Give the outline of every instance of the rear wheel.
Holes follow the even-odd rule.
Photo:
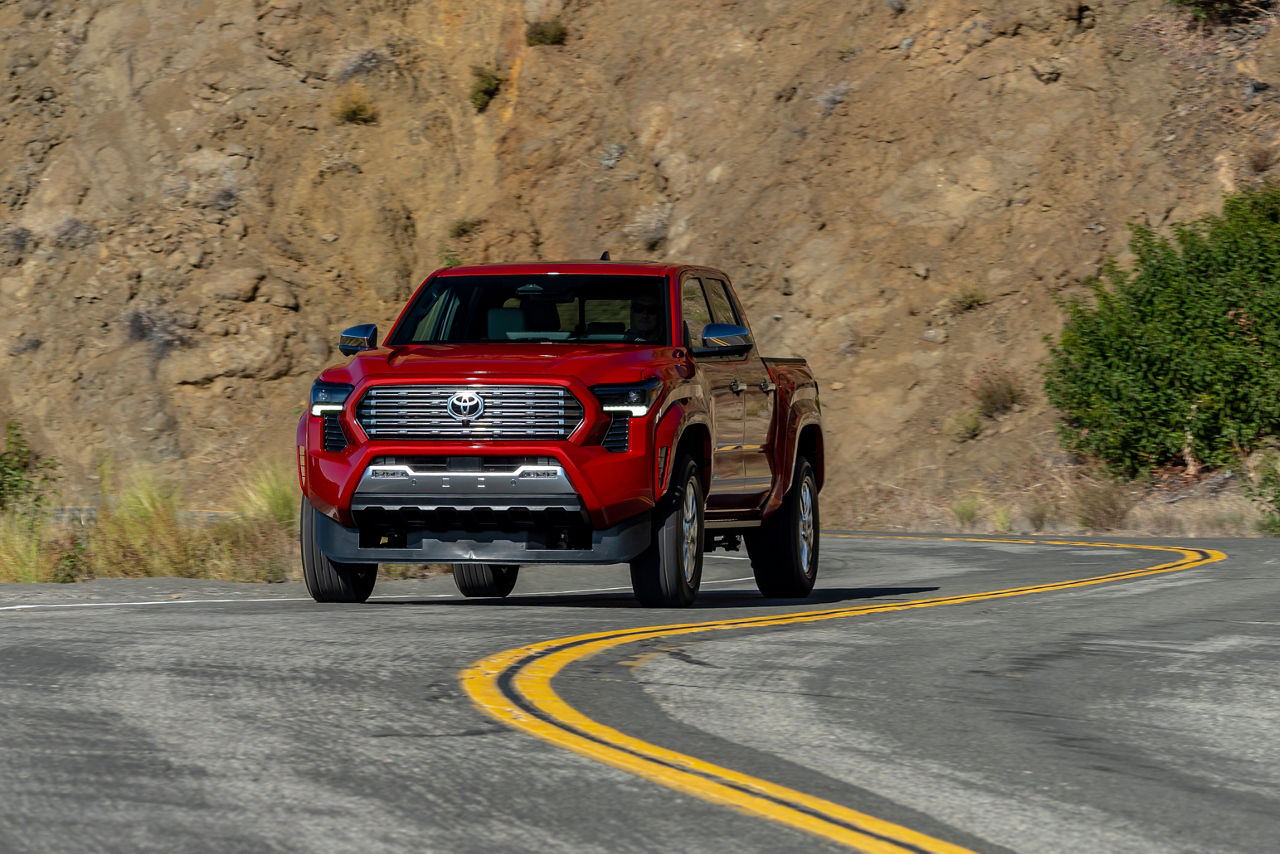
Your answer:
[[[791,487],[780,508],[759,528],[748,532],[745,539],[758,589],[765,597],[786,598],[803,598],[810,594],[816,579],[819,549],[819,516],[816,478],[808,461],[801,456],[797,462]]]
[[[698,465],[691,457],[683,456],[676,462],[674,486],[659,502],[655,517],[652,544],[630,563],[633,590],[637,599],[646,607],[686,607],[693,602],[700,586],[703,552],[704,507],[702,486]]]
[[[460,563],[453,566],[453,578],[458,589],[465,597],[475,597],[504,598],[511,592],[517,580],[519,565],[508,564]]]
[[[368,599],[376,582],[377,564],[342,563],[330,560],[315,542],[315,518],[317,511],[303,498],[300,512],[300,540],[304,579],[308,591],[316,602],[362,603]]]

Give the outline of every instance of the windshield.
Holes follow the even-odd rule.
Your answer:
[[[572,342],[636,342],[652,344],[669,344],[670,325],[662,276],[536,275],[439,276],[417,296],[389,343],[393,345],[443,343]]]

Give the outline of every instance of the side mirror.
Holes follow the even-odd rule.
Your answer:
[[[361,351],[373,349],[377,347],[378,330],[376,324],[362,324],[345,329],[341,334],[339,344],[339,349],[342,354],[349,356]]]
[[[694,357],[720,356],[741,356],[747,354],[755,344],[748,329],[733,324],[711,323],[704,327],[702,334],[702,346],[690,348]]]

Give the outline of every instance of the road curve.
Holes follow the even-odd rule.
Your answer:
[[[1082,587],[1183,570],[1225,559],[1220,551],[1159,546],[1115,546],[1180,556],[1146,567],[1016,587],[907,601],[736,619],[706,621],[561,638],[498,653],[463,671],[462,680],[475,704],[499,720],[568,749],[707,800],[732,806],[863,851],[890,854],[897,852],[928,852],[932,854],[963,854],[967,849],[855,810],[636,739],[579,713],[555,692],[551,680],[565,668],[621,646],[712,631],[744,630],[850,618],[893,611],[947,606]],[[975,542],[1027,545],[1032,541],[983,539]],[[1081,546],[1079,542],[1041,540],[1036,545]],[[965,542],[965,538],[945,537],[941,542]],[[865,535],[862,539],[899,539],[903,538]],[[855,535],[831,534],[835,538],[859,538]]]
[[[1265,850],[1280,830],[1279,726],[1277,576],[1268,541],[1143,545],[1173,550],[1027,541],[827,538],[818,592],[807,602],[762,600],[740,555],[711,556],[701,605],[690,611],[649,612],[632,606],[620,568],[527,570],[512,599],[499,603],[459,599],[447,579],[387,584],[364,606],[315,606],[294,585],[246,586],[167,580],[0,588],[0,851],[267,850],[572,850],[1165,851]]]

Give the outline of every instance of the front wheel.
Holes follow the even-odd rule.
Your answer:
[[[675,466],[676,479],[670,492],[660,500],[656,511],[651,545],[630,563],[630,569],[634,595],[645,607],[688,607],[694,600],[700,586],[703,552],[704,507],[702,483],[697,463],[690,457],[682,456]]]
[[[517,580],[519,565],[506,564],[460,563],[453,566],[453,578],[460,593],[467,597],[504,598],[511,592]]]
[[[300,512],[300,540],[304,579],[308,592],[316,602],[362,603],[368,599],[376,582],[377,564],[340,563],[329,559],[320,548],[315,539],[315,516],[317,511],[303,498]]]
[[[801,456],[797,461],[792,485],[779,509],[758,528],[748,532],[745,538],[748,552],[759,591],[767,598],[803,598],[810,594],[816,579],[819,549],[819,526],[818,493],[815,475],[809,462]]]

